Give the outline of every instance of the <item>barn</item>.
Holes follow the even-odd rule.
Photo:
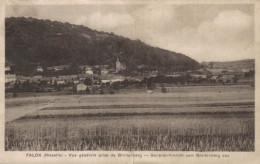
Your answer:
[[[82,93],[82,92],[86,91],[87,87],[88,86],[82,83],[78,83],[80,84],[77,84],[74,90],[74,91],[78,93]]]

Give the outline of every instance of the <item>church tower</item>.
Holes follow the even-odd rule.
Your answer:
[[[117,55],[116,68],[116,72],[119,72],[121,69],[121,64]]]

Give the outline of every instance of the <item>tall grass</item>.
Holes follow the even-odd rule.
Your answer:
[[[193,115],[177,116],[145,116],[103,117],[86,117],[34,119],[27,119],[17,120],[6,124],[5,136],[5,149],[8,151],[64,151],[68,150],[72,151],[89,150],[106,150],[159,151],[254,151],[254,118],[252,114],[240,115],[203,115],[194,117]]]

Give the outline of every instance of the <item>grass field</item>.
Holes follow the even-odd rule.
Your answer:
[[[158,91],[151,95],[147,94],[143,91],[139,91],[139,93],[127,93],[123,92],[115,95],[91,95],[44,96],[33,98],[28,98],[6,99],[6,106],[5,150],[9,151],[15,151],[36,150],[40,151],[53,150],[117,150],[180,151],[254,151],[254,89],[249,86],[219,86],[217,87],[187,87],[169,88],[170,93],[163,94]]]

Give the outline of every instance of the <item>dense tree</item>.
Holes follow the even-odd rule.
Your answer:
[[[14,64],[15,68],[14,70],[16,74],[33,75],[38,64],[46,68],[48,66],[69,64],[73,65],[69,72],[59,72],[63,73],[73,74],[78,72],[77,67],[79,65],[96,65],[107,64],[114,67],[117,56],[119,56],[121,62],[125,64],[128,70],[124,73],[129,74],[133,71],[138,70],[138,66],[145,65],[145,68],[141,68],[141,72],[147,70],[152,70],[156,69],[163,73],[190,70],[199,68],[199,64],[194,60],[182,54],[177,53],[149,46],[142,42],[137,40],[133,40],[112,34],[108,33],[95,31],[83,26],[72,25],[68,23],[54,22],[47,20],[40,20],[29,18],[6,18],[6,59]]]
[[[93,83],[92,79],[88,78],[87,77],[84,81],[84,84],[88,86],[91,86]]]

